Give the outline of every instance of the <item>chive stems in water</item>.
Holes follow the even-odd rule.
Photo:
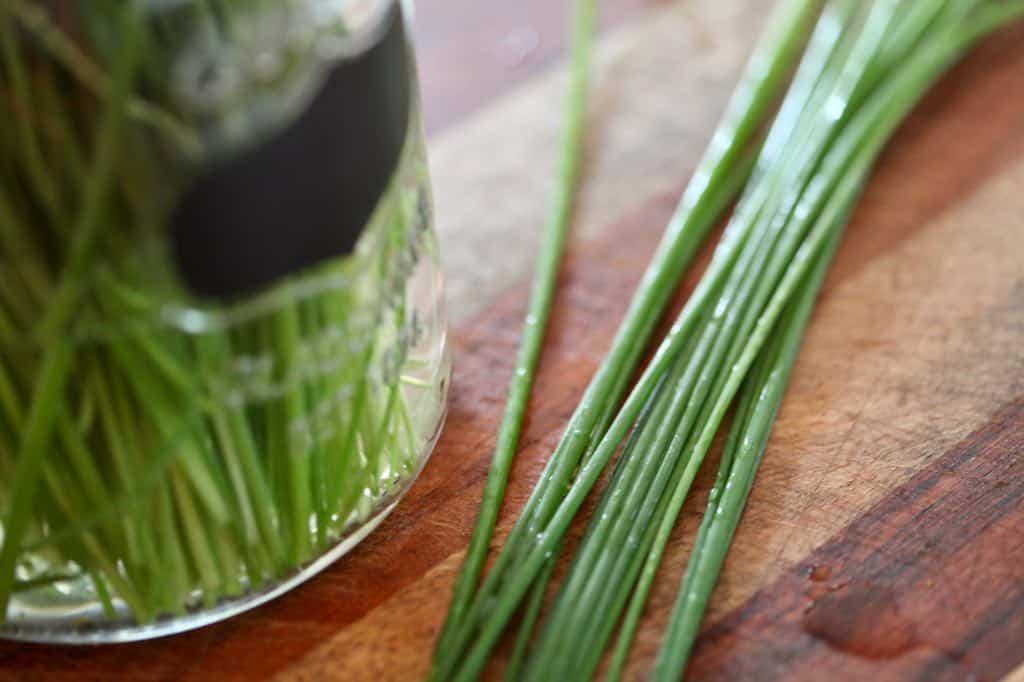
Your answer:
[[[45,3],[0,0],[0,113],[20,134],[0,130],[0,353],[0,611],[14,627],[25,628],[24,614],[44,601],[55,628],[130,627],[202,608],[295,576],[314,558],[389,507],[414,476],[440,419],[447,367],[434,300],[420,300],[435,257],[418,114],[412,110],[397,165],[351,254],[327,259],[236,301],[198,300],[181,286],[166,244],[171,212],[180,194],[205,166],[196,155],[205,124],[172,90],[171,67],[194,56],[196,34],[222,42],[244,39],[256,19],[278,18],[297,11],[295,3],[196,1],[156,8],[136,0],[94,0],[55,14]],[[271,86],[294,94],[294,76],[317,55],[306,38],[281,49],[292,69]],[[341,17],[325,17],[317,31],[336,32]],[[241,136],[249,120],[232,117],[232,130]],[[60,621],[65,604],[71,604],[75,623]],[[410,352],[424,354],[414,368]]]

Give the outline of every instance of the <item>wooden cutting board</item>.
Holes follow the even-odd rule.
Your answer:
[[[693,680],[1003,680],[1024,660],[1024,25],[989,39],[935,88],[895,137],[860,203],[818,305],[771,441],[689,670]],[[559,2],[420,1],[421,58],[441,234],[450,286],[456,366],[448,424],[431,462],[397,511],[355,551],[306,585],[249,614],[192,633],[147,643],[97,648],[66,648],[0,644],[0,678],[24,680],[190,679],[407,680],[422,677],[475,514],[511,369],[551,161],[561,74],[546,68],[561,52]],[[751,0],[612,1],[601,51],[575,245],[567,261],[500,529],[508,528],[605,350],[678,195],[711,130],[769,3]],[[627,669],[628,679],[645,679],[669,612],[709,486],[713,458],[680,518]],[[679,291],[677,306],[696,282],[700,262]]]

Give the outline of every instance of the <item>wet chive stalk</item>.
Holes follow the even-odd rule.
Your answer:
[[[517,446],[522,422],[549,316],[560,264],[568,232],[579,170],[590,78],[592,44],[596,21],[596,0],[574,0],[572,16],[573,24],[569,73],[569,90],[554,192],[544,228],[525,321],[513,375],[478,516],[460,573],[454,586],[446,621],[436,645],[438,652],[442,652],[465,615],[484,564]]]

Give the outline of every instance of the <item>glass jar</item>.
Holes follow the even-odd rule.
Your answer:
[[[450,366],[413,61],[402,7],[386,0],[17,0],[0,5],[0,268],[0,614],[0,637],[53,642],[127,641],[184,631],[251,608],[296,585],[350,550],[387,515],[426,462],[443,420]]]

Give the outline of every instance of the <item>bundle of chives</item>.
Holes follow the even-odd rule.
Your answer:
[[[663,658],[656,663],[654,677],[666,680],[680,680],[686,657],[696,636],[696,629],[717,577],[766,446],[814,303],[842,232],[837,231],[831,242],[817,259],[814,268],[784,311],[772,336],[759,354],[737,398],[735,413],[723,451],[719,468],[695,542],[690,568],[686,574],[670,629],[666,633],[661,652]],[[618,679],[626,660],[629,644],[639,616],[642,599],[632,601],[611,662],[608,679]]]
[[[836,140],[835,148],[828,151],[817,174],[811,177],[803,194],[813,196],[816,191],[810,183],[817,183],[819,187],[837,181],[824,179],[823,172],[837,167],[833,161],[852,154],[844,175],[824,204],[818,219],[821,230],[832,221],[834,231],[841,229],[841,217],[854,197],[857,186],[868,172],[872,158],[906,110],[955,54],[955,50],[948,55],[936,58],[929,47],[915,43],[915,25],[920,31],[927,25],[937,32],[933,36],[943,36],[943,29],[935,23],[935,15],[948,21],[947,29],[955,25],[957,14],[940,12],[938,8],[918,5],[916,14],[912,12],[904,17],[904,23],[897,22],[898,35],[909,41],[903,45],[891,40],[887,45],[891,57],[896,60],[908,56],[907,77],[893,71],[901,61],[882,67],[882,71],[872,70],[867,73],[890,73],[889,79],[864,105],[864,115],[857,114]],[[649,552],[638,580],[635,571],[640,570],[638,559],[634,561],[628,577],[623,579],[621,570],[610,578],[598,570],[591,570],[579,559],[570,573],[579,572],[575,580],[582,581],[591,594],[599,594],[605,588],[619,600],[625,599],[631,586],[637,581],[630,608],[623,625],[613,671],[623,662],[626,648],[676,516],[716,427],[716,422],[707,423],[708,415],[720,417],[729,398],[713,389],[707,397],[698,398],[708,401],[698,422],[702,431],[686,431],[695,427],[680,421],[675,436],[688,440],[675,474],[667,492],[653,489],[645,493],[632,489],[634,509],[640,509],[630,526],[631,537],[642,537],[638,548],[641,553]],[[876,6],[867,15],[863,31],[869,31],[871,26],[886,26],[890,17]],[[601,636],[609,632],[621,605],[621,600],[608,612],[595,606],[606,624]],[[600,651],[595,642],[581,635],[575,642],[591,651],[589,664],[596,665]],[[737,357],[735,345],[731,356],[715,371],[719,373],[718,386],[722,385],[722,372],[735,373],[733,359]],[[853,59],[858,53],[857,43],[881,41],[885,38],[861,34],[848,52]],[[550,630],[555,631],[560,624],[564,631],[577,632],[571,625],[555,619],[554,612]],[[701,601],[688,591],[685,603],[689,614]],[[923,57],[927,70],[923,72],[917,67],[923,65],[908,53],[914,46]],[[544,651],[552,652],[552,643],[538,643],[538,661],[543,661]],[[736,293],[727,291],[722,294],[729,302],[738,300]],[[686,359],[694,370],[700,361],[695,355]],[[667,452],[656,444],[651,451],[657,455]],[[685,648],[677,646],[670,649],[675,656]],[[798,202],[793,216],[799,215],[803,210]],[[727,544],[714,548],[724,554]],[[857,92],[858,86],[853,84],[850,92]],[[704,582],[705,589],[710,589],[712,583]],[[652,515],[646,510],[657,509]],[[678,467],[686,466],[680,474]],[[828,97],[835,97],[834,89]],[[704,553],[696,553],[696,559]],[[670,673],[664,679],[673,678]],[[837,49],[844,50],[839,43]]]
[[[739,400],[733,425],[681,587],[654,669],[653,679],[665,682],[681,678],[698,632],[699,625],[723,563],[758,468],[813,301],[841,232],[838,225],[831,242],[825,249],[807,283],[803,284],[780,321],[770,345],[762,353]],[[1008,22],[1024,16],[1024,3],[976,3],[965,11],[935,3],[930,7],[916,6],[918,23],[907,17],[899,30],[913,33],[913,25],[920,31],[930,21],[943,21],[945,25],[923,35],[918,41],[933,41],[916,48],[921,53],[933,53],[917,66],[898,65],[916,73],[906,81],[908,90],[916,92],[910,99],[916,101],[938,75],[978,38]],[[633,628],[624,626],[613,669],[620,669]],[[895,114],[884,125],[890,135],[901,117]],[[837,214],[840,223],[846,219]]]
[[[197,151],[198,129],[167,91],[169,52],[183,47],[180,32],[194,31],[225,42],[254,11],[295,11],[264,0],[237,3],[197,0],[152,15],[136,1],[98,0],[57,13],[23,0],[0,0],[0,113],[17,131],[0,130],[0,252],[4,260],[0,275],[0,615],[9,605],[46,603],[51,612],[97,601],[116,623],[146,622],[231,597],[289,575],[391,501],[411,478],[440,413],[440,358],[432,356],[416,369],[408,353],[433,320],[419,317],[406,288],[424,263],[437,257],[424,210],[427,199],[418,121],[412,120],[402,159],[352,255],[326,261],[235,304],[220,306],[194,300],[181,289],[165,251],[170,209]],[[287,89],[294,68],[274,83]],[[236,135],[250,122],[232,118]],[[294,67],[310,46],[296,48]]]
[[[520,561],[543,537],[537,529],[550,520],[562,493],[570,482],[581,459],[590,460],[635,367],[674,288],[710,227],[735,195],[749,173],[752,158],[747,152],[764,114],[771,105],[801,44],[803,28],[816,9],[813,0],[786,0],[777,11],[764,38],[755,51],[716,132],[715,143],[708,149],[683,197],[646,272],[609,351],[587,389],[562,438],[488,576],[474,597],[466,591],[457,593],[437,645],[431,679],[451,679],[461,661],[462,650],[475,636],[484,646],[483,656],[478,653],[465,675],[477,674],[500,629],[492,626],[486,640],[479,639],[479,627],[495,594],[507,578],[522,571]],[[485,505],[496,505],[499,501],[485,497]],[[521,589],[527,589],[535,572]]]
[[[622,455],[622,473],[611,482],[604,502],[598,508],[536,646],[530,671],[552,666],[576,669],[597,660],[579,661],[580,652],[596,650],[588,644],[596,638],[602,642],[608,637],[643,564],[641,558],[654,537],[658,507],[667,491],[684,484],[682,467],[702,457],[707,445],[697,448],[694,430],[714,431],[709,410],[727,378],[737,360],[740,347],[760,313],[757,306],[745,311],[742,306],[771,292],[771,279],[758,290],[756,275],[764,272],[772,245],[774,212],[789,212],[793,209],[774,205],[780,195],[771,191],[791,177],[802,149],[792,138],[811,129],[821,101],[831,93],[834,80],[819,79],[820,66],[829,61],[836,18],[826,12],[819,24],[804,60],[761,153],[755,175],[728,229],[747,236],[737,247],[726,279],[717,293],[706,300],[682,355],[672,366],[671,373],[648,400],[654,407],[650,417],[636,428],[639,433]]]
[[[730,403],[755,360],[762,357],[747,386],[756,396],[768,390],[771,398],[750,407],[751,398],[742,398],[733,438],[725,456],[720,484],[745,490],[716,500],[703,529],[659,667],[660,679],[677,679],[739,513],[757,458],[748,454],[763,448],[808,311],[853,201],[875,158],[896,125],[934,79],[978,36],[1021,12],[1021,4],[991,2],[859,3],[837,0],[827,5],[761,153],[752,179],[704,278],[631,394],[568,489],[548,492],[544,501],[558,509],[548,523],[531,527],[540,534],[532,547],[518,550],[519,566],[489,593],[484,582],[476,643],[465,642],[456,679],[475,677],[500,630],[564,535],[569,521],[630,425],[636,423],[533,649],[524,675],[525,679],[587,679],[597,667],[603,648],[632,592],[632,599],[612,665],[612,678],[619,674],[646,595],[680,507]],[[525,605],[527,621],[536,617],[539,598]],[[517,642],[511,669],[518,673],[523,647]]]

